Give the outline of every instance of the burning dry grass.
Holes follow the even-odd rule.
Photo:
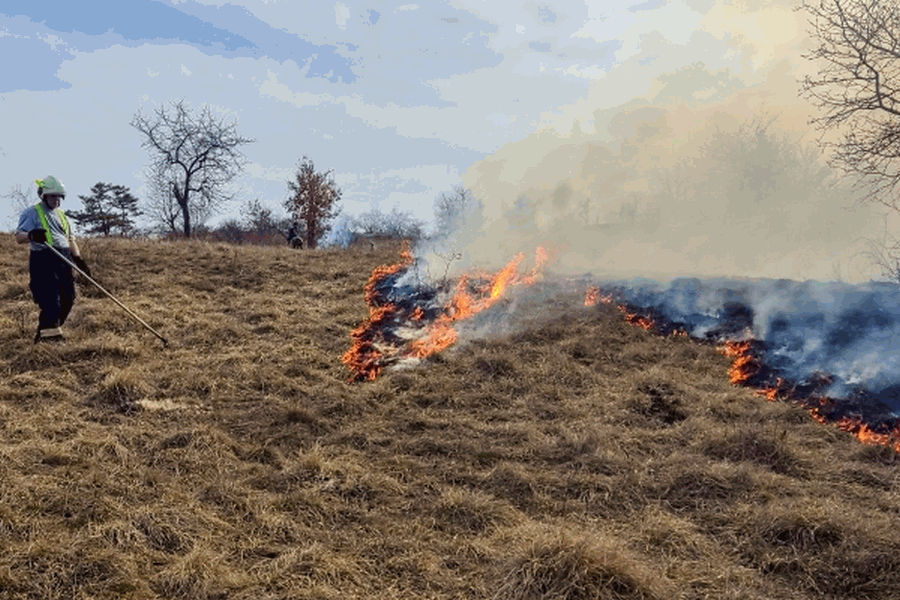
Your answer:
[[[100,281],[172,341],[167,351],[105,299],[83,287],[62,345],[31,345],[34,310],[27,293],[24,249],[0,237],[0,342],[0,598],[481,598],[485,599],[676,598],[895,598],[900,580],[900,544],[893,533],[900,518],[896,453],[887,448],[863,446],[837,428],[819,426],[799,407],[764,400],[728,382],[729,359],[681,337],[660,338],[624,323],[614,306],[584,307],[583,296],[521,298],[515,318],[521,325],[507,335],[457,345],[410,370],[384,372],[374,383],[351,384],[340,358],[350,343],[349,333],[368,312],[361,290],[373,267],[396,262],[399,248],[368,252],[240,248],[211,244],[86,240],[84,250]]]

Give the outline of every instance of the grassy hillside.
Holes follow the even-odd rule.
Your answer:
[[[896,454],[887,448],[865,446],[833,427],[820,426],[798,407],[765,401],[727,382],[728,361],[713,348],[681,338],[660,338],[624,323],[614,306],[583,307],[580,296],[543,301],[516,333],[455,347],[412,370],[388,372],[372,383],[350,383],[340,357],[350,343],[349,333],[367,313],[361,289],[373,267],[397,260],[398,248],[363,251],[310,251],[188,243],[86,240],[83,249],[99,280],[173,342],[168,350],[97,292],[83,286],[62,344],[32,345],[36,309],[27,290],[27,250],[4,234],[0,246],[0,598],[68,599],[99,598],[276,599],[296,598],[663,599],[886,599],[900,596],[900,484]]]

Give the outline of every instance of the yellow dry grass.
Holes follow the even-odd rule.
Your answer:
[[[864,446],[833,427],[822,426],[789,404],[767,402],[726,382],[727,361],[712,348],[679,338],[661,338],[627,325],[612,307],[585,308],[574,295],[520,301],[521,325],[508,334],[462,344],[410,370],[386,372],[374,383],[352,384],[339,358],[349,345],[349,333],[367,313],[361,290],[373,266],[396,261],[399,249],[306,251],[187,242],[85,240],[83,251],[101,283],[173,342],[167,350],[103,296],[83,285],[63,344],[32,345],[36,309],[27,291],[27,251],[5,234],[0,243],[0,598],[71,599],[103,598],[268,599],[337,598],[621,599],[886,599],[900,597],[900,488],[897,458],[889,449]]]

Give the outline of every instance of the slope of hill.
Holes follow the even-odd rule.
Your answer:
[[[625,323],[613,306],[583,307],[581,296],[521,302],[521,327],[515,332],[454,347],[411,370],[386,372],[372,383],[351,383],[340,358],[350,343],[349,332],[368,314],[361,289],[373,267],[396,260],[400,249],[303,251],[199,243],[85,240],[84,253],[101,283],[173,342],[168,350],[100,294],[83,285],[63,344],[31,344],[36,311],[27,289],[27,250],[3,234],[0,250],[0,598],[133,598],[244,599],[323,598],[645,599],[732,598],[737,599],[896,598],[900,592],[900,485],[895,452],[863,445],[837,429],[817,424],[799,407],[765,401],[727,382],[728,361],[713,348],[681,338],[660,338]]]

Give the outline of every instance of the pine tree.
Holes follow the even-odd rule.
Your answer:
[[[121,236],[131,236],[135,231],[135,226],[134,219],[144,214],[138,207],[139,200],[131,194],[128,187],[119,185],[115,185],[110,188],[112,192],[112,197],[110,202],[111,210],[117,217],[116,226]]]
[[[137,208],[138,200],[130,192],[128,187],[99,182],[91,187],[91,194],[86,196],[79,196],[84,206],[84,211],[69,211],[69,216],[77,222],[85,234],[109,236],[115,234],[126,236],[131,235],[135,228],[133,219],[143,213]]]

